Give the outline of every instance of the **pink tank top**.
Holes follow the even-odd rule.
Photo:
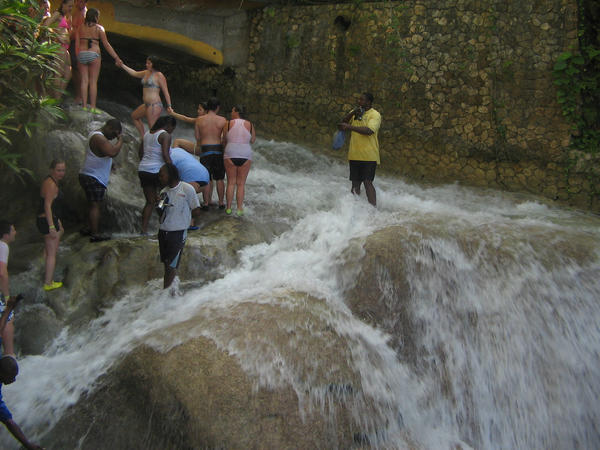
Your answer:
[[[252,136],[250,131],[248,131],[244,125],[244,119],[235,119],[230,121],[229,128],[226,138],[227,138],[227,143],[224,152],[224,158],[240,158],[252,160],[252,149],[250,145],[250,141]]]
[[[60,21],[59,22],[58,27],[60,28],[64,28],[68,33],[70,29],[70,25],[65,16],[62,16]],[[67,43],[62,43],[61,45],[66,49],[70,48],[69,47],[69,44]]]

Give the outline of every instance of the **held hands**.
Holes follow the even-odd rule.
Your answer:
[[[338,129],[344,131],[350,130],[353,127],[350,124],[346,123],[339,123],[338,125]]]

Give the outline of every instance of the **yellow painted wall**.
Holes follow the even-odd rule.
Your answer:
[[[181,34],[158,28],[129,23],[121,22],[116,19],[113,3],[100,1],[89,1],[87,6],[97,8],[100,12],[100,22],[105,28],[109,32],[136,39],[153,42],[177,49],[184,52],[195,56],[209,62],[220,65],[223,63],[223,54],[215,48],[203,42],[191,39]]]

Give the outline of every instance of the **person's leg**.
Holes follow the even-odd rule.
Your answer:
[[[353,180],[352,181],[351,193],[356,195],[360,195],[360,191],[361,181]]]
[[[210,188],[210,184],[206,184],[206,185],[202,187],[202,192],[204,203],[204,205],[208,206],[210,201],[210,195],[211,193]]]
[[[45,247],[45,272],[44,285],[51,285],[53,281],[53,277],[55,269],[56,261],[56,256],[60,239],[58,235],[53,236],[50,234],[44,235]]]
[[[236,168],[237,170],[237,182],[236,184],[237,188],[236,193],[237,211],[243,211],[243,203],[245,195],[245,184],[251,167],[252,161],[248,160],[241,166]]]
[[[145,131],[144,125],[141,119],[146,115],[146,108],[145,104],[142,104],[132,112],[131,117],[134,123],[134,125],[140,134],[141,137],[143,138]]]
[[[153,209],[157,202],[157,193],[155,185],[148,185],[143,187],[143,190],[146,202],[143,209],[142,214],[142,233],[145,234],[147,233],[148,225]]]
[[[101,58],[99,57],[89,63],[89,94],[90,104],[91,108],[95,108],[97,100],[97,84],[99,76],[101,65]]]
[[[365,191],[367,196],[368,202],[374,206],[376,206],[376,191],[374,187],[373,182],[370,180],[364,180]]]
[[[89,74],[88,69],[88,65],[83,64],[79,63],[78,65],[79,69],[80,85],[79,91],[80,89],[81,95],[82,107],[87,107],[88,94]]]
[[[164,279],[163,288],[165,289],[169,287],[172,283],[175,277],[176,273],[176,269],[169,266],[169,264],[164,264],[165,269],[164,274]]]
[[[160,117],[162,110],[162,106],[159,104],[154,104],[146,108],[146,117],[148,124],[149,128],[151,128],[159,117]]]
[[[99,224],[100,212],[100,202],[91,201],[89,204],[89,222],[90,232],[92,236],[98,235]]]
[[[224,161],[227,179],[226,196],[226,205],[227,211],[231,210],[235,188],[237,181],[237,168],[233,162],[227,157]]]
[[[225,193],[225,184],[224,179],[221,179],[216,181],[217,186],[216,186],[218,198],[219,205],[220,207],[225,205],[224,201]]]

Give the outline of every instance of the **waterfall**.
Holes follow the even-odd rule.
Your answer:
[[[376,177],[378,209],[371,208],[364,197],[351,196],[346,164],[312,153],[298,145],[259,139],[254,147],[255,159],[247,183],[245,213],[245,219],[272,231],[272,240],[241,249],[239,265],[222,269],[223,277],[172,298],[160,289],[161,279],[132,290],[83,329],[65,329],[43,355],[22,357],[17,382],[2,391],[16,421],[34,437],[41,437],[82,394],[93,389],[113,364],[143,341],[164,352],[193,336],[207,336],[232,355],[260,387],[291,386],[297,394],[301,410],[322,409],[325,421],[331,408],[349,408],[365,436],[357,436],[375,448],[427,448],[534,449],[599,448],[600,398],[600,217],[551,205],[540,198],[457,186],[423,186],[380,175]],[[246,302],[310,309],[311,323],[296,323],[292,317],[279,316],[274,328],[293,331],[304,339],[272,340],[236,335],[236,329],[219,328],[219,321]],[[398,260],[377,262],[376,274],[367,281],[389,313],[384,323],[368,323],[353,312],[346,299],[357,279],[365,281],[361,260],[370,256],[364,244],[377,233],[392,227],[404,238],[388,242]],[[336,368],[300,362],[320,359],[305,347],[312,334],[326,327],[343,337],[345,345],[328,350],[352,369],[357,378],[327,385],[319,384],[323,373],[333,374]],[[166,334],[161,331],[192,316],[205,317],[207,326],[180,334]],[[402,267],[407,287],[403,292],[391,272],[396,264]],[[3,448],[16,448],[15,441],[4,432],[0,435]]]

